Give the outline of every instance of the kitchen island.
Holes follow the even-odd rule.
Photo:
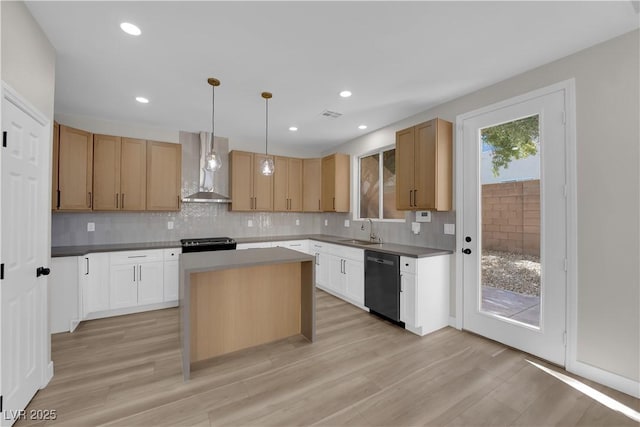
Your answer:
[[[180,255],[180,313],[183,374],[186,382],[190,377],[191,363],[200,361],[246,348],[301,334],[311,341],[315,341],[315,308],[314,257],[295,251],[279,247],[275,248],[186,253]]]

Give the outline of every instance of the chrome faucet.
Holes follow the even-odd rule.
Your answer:
[[[376,235],[373,230],[373,223],[371,219],[369,217],[368,220],[370,224],[370,231],[369,240],[373,242],[377,240],[379,243],[383,243],[382,242],[381,238]]]

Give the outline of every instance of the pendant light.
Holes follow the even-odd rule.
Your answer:
[[[206,170],[214,172],[219,170],[222,166],[222,162],[220,157],[215,150],[215,123],[214,119],[215,115],[215,87],[220,85],[220,81],[215,78],[210,78],[206,81],[212,86],[212,129],[210,143],[210,150],[206,157],[206,161],[205,166]]]
[[[273,175],[275,169],[274,162],[272,158],[268,156],[268,99],[272,98],[272,94],[268,92],[264,92],[260,95],[265,99],[266,112],[265,129],[265,159],[261,163],[260,167],[262,175],[269,176]]]

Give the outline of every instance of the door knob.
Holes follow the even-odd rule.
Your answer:
[[[36,271],[37,278],[38,277],[43,276],[48,276],[50,273],[50,268],[42,267],[38,267]]]
[[[466,242],[471,242],[472,240],[470,236],[466,236],[465,239]]]
[[[473,253],[472,252],[471,249],[467,248],[466,248],[462,250],[463,253],[468,255],[469,254]]]

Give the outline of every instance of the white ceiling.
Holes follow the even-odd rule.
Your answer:
[[[319,152],[449,100],[637,28],[639,16],[630,1],[580,2],[157,2],[27,2],[28,7],[57,50],[55,108],[57,112],[177,130],[198,131],[211,129],[211,88],[205,80],[212,75],[223,82],[216,90],[216,135],[228,136],[233,143],[262,150],[264,142],[264,101],[259,94],[271,90],[269,143],[274,153],[291,154],[308,150]],[[141,27],[142,35],[134,38],[122,32],[118,25],[125,20]],[[327,119],[320,115],[327,108],[344,114],[339,119]],[[344,100],[337,95],[343,88],[353,91],[353,97]],[[135,102],[135,96],[146,96],[151,102],[145,106]],[[299,132],[287,131],[290,125],[298,126]],[[369,125],[365,132],[356,127],[361,124]]]

